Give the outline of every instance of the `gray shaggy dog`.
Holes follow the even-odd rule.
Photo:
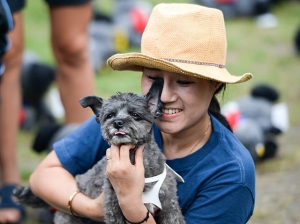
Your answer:
[[[130,150],[130,160],[133,165],[135,163],[134,158],[135,151],[138,146],[144,145],[143,158],[145,170],[145,178],[153,177],[162,174],[165,169],[167,173],[159,191],[159,199],[161,203],[161,209],[155,212],[155,219],[157,223],[168,224],[181,224],[185,223],[184,218],[181,212],[178,202],[175,174],[170,168],[165,165],[166,159],[157,145],[154,139],[152,128],[154,120],[162,115],[162,104],[160,97],[163,86],[163,78],[155,80],[146,96],[142,97],[132,93],[118,93],[107,100],[94,96],[85,97],[79,100],[80,104],[84,107],[91,107],[96,116],[96,121],[101,124],[101,129],[104,139],[110,144],[118,145],[127,144],[132,144],[136,146],[134,149]],[[104,156],[97,164],[84,174],[76,176],[78,187],[81,192],[92,198],[98,197],[101,192],[104,192],[104,199],[103,206],[105,223],[114,224],[124,224],[125,220],[118,203],[117,197],[109,180],[106,176],[107,159]],[[44,207],[48,205],[40,199],[33,195],[29,187],[20,187],[16,188],[14,194],[18,199],[20,203],[34,207]],[[89,219],[83,218],[77,218],[65,213],[57,211],[54,218],[54,223],[58,224],[67,223],[85,224],[94,223],[100,223]],[[145,180],[144,193],[149,191],[156,182],[148,184]],[[150,212],[154,213],[155,204],[145,203],[145,205]]]

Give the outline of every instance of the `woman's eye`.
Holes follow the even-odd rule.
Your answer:
[[[181,85],[188,85],[193,83],[195,83],[190,81],[184,80],[178,80],[177,83]]]
[[[147,75],[148,79],[155,81],[153,80],[155,80],[159,78],[160,77],[148,76]]]

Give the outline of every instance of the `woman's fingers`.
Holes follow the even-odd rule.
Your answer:
[[[140,146],[136,151],[135,155],[135,159],[136,165],[138,169],[144,169],[143,158],[143,152],[144,146]]]
[[[115,161],[119,161],[120,157],[120,148],[118,146],[112,145],[111,144],[110,152],[110,156],[112,157],[108,157]]]
[[[133,147],[134,149],[134,145],[122,145],[120,148],[120,161],[125,165],[131,165],[130,160],[130,151]]]
[[[124,169],[126,165],[127,166],[132,165],[130,161],[130,150],[134,148],[134,145],[126,145],[118,146],[112,145],[110,149],[109,147],[106,152],[106,157],[107,161],[113,161],[116,166],[118,162]],[[139,167],[143,167],[143,150],[144,146],[139,146],[137,150],[135,151],[135,155],[134,155],[136,163]]]
[[[106,156],[107,160],[111,159],[111,148],[108,148],[106,151]]]

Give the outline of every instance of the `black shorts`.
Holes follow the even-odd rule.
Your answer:
[[[65,6],[76,5],[86,3],[92,1],[90,0],[44,0],[48,5],[53,6]],[[7,2],[9,6],[12,13],[17,12],[21,10],[25,7],[26,1],[27,0],[7,0]]]

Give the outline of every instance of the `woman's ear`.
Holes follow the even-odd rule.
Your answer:
[[[220,87],[222,83],[220,82],[215,81],[211,80],[211,82],[214,92]]]

